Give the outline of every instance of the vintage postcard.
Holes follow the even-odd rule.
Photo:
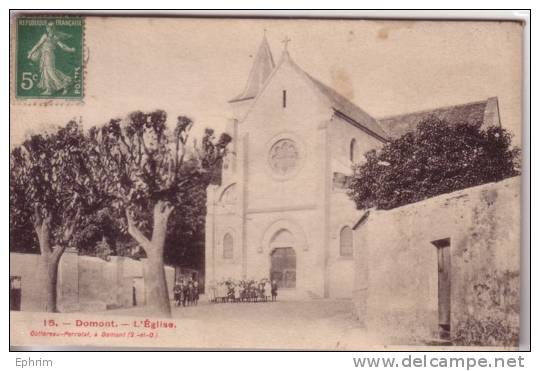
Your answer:
[[[107,348],[309,350],[516,349],[519,343],[523,26],[520,22],[353,19],[205,18],[16,14],[11,18],[10,131],[10,346]]]

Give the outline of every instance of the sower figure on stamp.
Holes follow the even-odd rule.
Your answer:
[[[39,81],[37,86],[43,90],[41,95],[50,95],[57,91],[62,90],[63,95],[67,94],[67,89],[72,81],[71,77],[65,74],[56,68],[55,55],[55,49],[59,47],[66,52],[75,53],[75,48],[69,47],[60,40],[71,37],[69,35],[59,32],[54,29],[54,22],[48,22],[45,33],[41,37],[37,44],[34,45],[28,54],[28,58],[32,61],[39,64]]]

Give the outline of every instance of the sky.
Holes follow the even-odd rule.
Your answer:
[[[54,100],[48,104],[31,105],[11,100],[11,144],[16,145],[28,135],[73,119],[81,120],[86,127],[103,124],[112,118],[125,117],[130,111],[161,109],[167,110],[171,127],[177,115],[186,115],[194,119],[196,133],[209,126],[221,132],[232,115],[227,101],[242,92],[254,57],[265,31],[276,62],[283,50],[282,40],[289,38],[288,50],[291,56],[305,71],[338,91],[376,118],[480,100],[494,96],[498,97],[502,125],[515,135],[514,143],[519,145],[521,133],[522,65],[522,30],[520,24],[513,22],[447,22],[425,21],[230,19],[87,17],[85,39],[87,61],[85,71],[85,97],[83,103],[70,103]]]

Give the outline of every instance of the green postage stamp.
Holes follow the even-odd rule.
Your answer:
[[[16,21],[16,80],[15,93],[17,98],[24,99],[59,99],[82,100],[84,93],[83,49],[84,39],[84,19],[80,17],[63,17],[19,17]]]

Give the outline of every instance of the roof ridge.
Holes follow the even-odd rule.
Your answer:
[[[377,118],[376,120],[379,121],[399,117],[410,115],[427,113],[435,111],[446,110],[453,108],[457,108],[477,104],[483,103],[487,103],[489,100],[494,98],[497,99],[497,97],[488,97],[488,98],[481,100],[464,103],[457,104],[438,107],[434,108],[415,111],[399,114],[389,115]]]
[[[361,115],[366,117],[370,122],[371,125],[367,125],[357,120],[359,119],[351,116],[350,112],[344,112],[343,109],[348,107],[332,107],[343,115],[356,122],[360,125],[377,136],[385,139],[388,137],[388,133],[379,125],[378,120],[335,89],[309,74],[309,73],[305,71],[295,64],[295,66],[313,82],[319,90],[324,89],[328,90],[330,94],[334,95],[334,96],[343,102],[338,102],[338,103],[350,105],[354,109],[358,111]],[[323,91],[321,92],[330,99],[332,104],[332,97],[328,97],[327,93]]]
[[[316,78],[312,76],[306,72],[307,75],[318,83],[320,84],[324,87],[330,90],[337,95],[342,99],[346,101],[376,121],[376,118],[372,116],[364,110],[351,100],[345,96],[335,89]]]

